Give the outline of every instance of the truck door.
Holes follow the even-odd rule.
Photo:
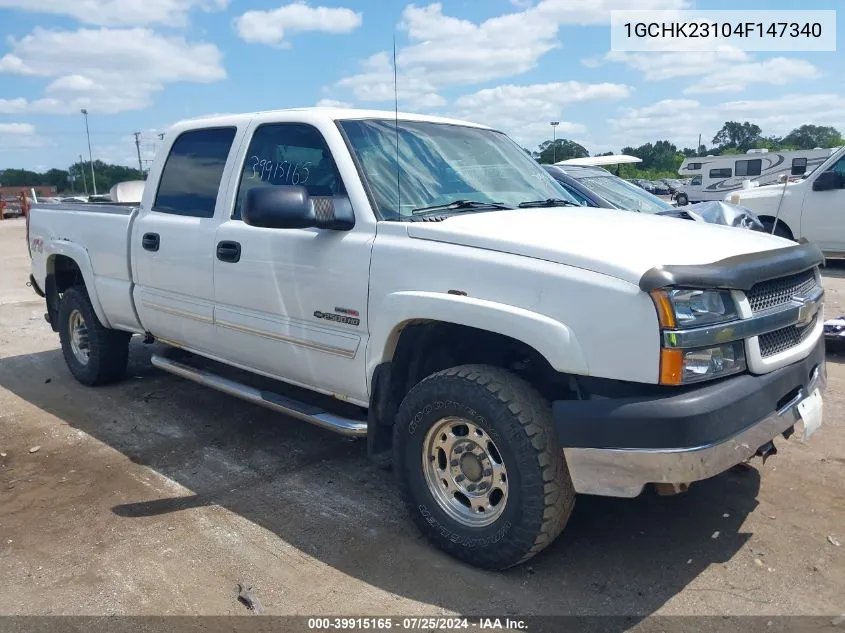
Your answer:
[[[812,188],[812,183],[822,172],[812,174],[809,178],[810,182],[805,194],[801,219],[802,236],[816,243],[825,253],[845,253],[845,187],[817,191]],[[840,183],[845,184],[845,155],[824,171],[839,173]]]
[[[213,350],[214,333],[213,316],[214,297],[213,266],[214,237],[220,220],[214,217],[218,199],[225,197],[219,193],[223,173],[238,130],[234,126],[183,131],[174,141],[158,179],[158,186],[149,208],[142,209],[133,227],[131,249],[135,282],[134,299],[143,326],[157,337],[194,350],[207,352]],[[149,182],[157,182],[152,173]]]
[[[235,173],[233,187],[237,187],[231,218],[217,229],[214,262],[215,316],[218,354],[252,370],[344,398],[366,401],[365,349],[367,342],[367,308],[370,255],[375,234],[374,225],[358,221],[350,232],[313,229],[272,229],[249,226],[240,220],[241,205],[250,187],[303,185],[311,197],[346,197],[346,189],[323,133],[311,124],[299,123],[257,122],[248,130],[249,145]]]

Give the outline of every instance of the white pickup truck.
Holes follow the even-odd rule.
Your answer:
[[[735,191],[726,197],[727,201],[750,209],[762,220],[768,231],[787,238],[808,240],[816,243],[826,255],[839,258],[845,256],[845,147],[834,154],[818,167],[796,182],[791,182]]]
[[[27,218],[33,287],[46,298],[47,318],[58,334],[71,374],[88,386],[117,380],[124,374],[131,334],[164,344],[153,365],[171,373],[350,436],[366,436],[369,456],[395,469],[409,514],[427,537],[447,552],[478,566],[501,569],[523,562],[552,542],[568,521],[577,493],[634,497],[649,483],[670,494],[752,457],[773,454],[775,437],[815,431],[822,419],[822,393],[826,380],[822,320],[821,251],[764,233],[615,210],[581,207],[508,136],[484,126],[432,117],[359,110],[298,109],[186,121],[168,130],[138,207],[92,205],[35,207]]]

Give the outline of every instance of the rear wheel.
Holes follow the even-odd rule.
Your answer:
[[[58,319],[59,333],[63,354],[70,371],[80,383],[90,386],[105,384],[116,381],[124,376],[128,361],[128,344],[131,337],[129,333],[104,327],[98,320],[84,286],[74,286],[64,292],[59,304]]]
[[[415,523],[430,541],[453,556],[482,568],[503,569],[525,561],[550,544],[560,534],[572,511],[576,495],[552,424],[550,405],[525,381],[502,369],[480,365],[468,365],[437,372],[416,385],[404,399],[397,416],[394,441],[397,471],[405,504]]]

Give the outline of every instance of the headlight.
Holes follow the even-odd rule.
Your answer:
[[[743,340],[706,348],[692,349],[661,349],[660,383],[665,384],[676,385],[685,384],[718,378],[741,372],[746,369],[746,364]]]
[[[661,326],[665,328],[674,328],[685,329],[727,322],[738,318],[737,309],[730,292],[718,290],[676,289],[655,291],[651,294],[657,308]]]

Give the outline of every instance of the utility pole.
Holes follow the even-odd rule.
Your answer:
[[[696,155],[698,156],[700,155],[701,141],[701,134],[699,134],[698,139],[698,144],[696,148]]]
[[[93,195],[97,195],[96,181],[93,162],[92,149],[91,151],[90,135],[88,123],[88,110],[84,108],[80,110],[84,117],[85,122],[89,153],[90,164],[92,181]]]
[[[551,121],[550,124],[552,128],[553,132],[553,164],[556,163],[556,128],[559,124],[559,121]]]
[[[81,171],[83,182],[85,195],[87,196],[88,194],[87,180],[85,174],[85,168],[83,158],[81,154],[79,156],[80,173]]]
[[[140,149],[140,132],[135,132],[134,135],[137,154],[139,166],[139,170],[143,178],[144,172],[143,165],[142,163]]]

